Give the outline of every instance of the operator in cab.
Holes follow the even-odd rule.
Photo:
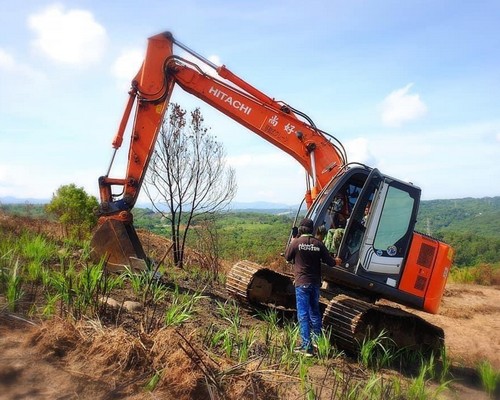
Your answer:
[[[322,323],[322,319],[319,302],[321,281],[321,263],[323,262],[332,267],[335,265],[335,261],[331,256],[322,241],[313,236],[313,222],[310,218],[305,218],[301,221],[298,231],[298,237],[292,240],[286,251],[285,256],[287,262],[294,263],[294,282],[296,298],[297,317],[299,324],[301,340],[301,346],[295,350],[307,356],[313,355],[313,341],[321,335]]]

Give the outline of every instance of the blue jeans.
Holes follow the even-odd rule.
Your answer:
[[[317,285],[308,285],[298,286],[295,288],[296,298],[297,316],[299,324],[302,344],[302,349],[309,350],[312,348],[311,343],[311,330],[313,337],[317,337],[321,335],[322,324],[321,315],[319,304],[320,287]]]

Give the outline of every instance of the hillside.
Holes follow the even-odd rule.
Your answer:
[[[492,197],[478,199],[470,198],[451,200],[441,200],[423,201],[421,204],[418,217],[417,229],[430,234],[437,231],[445,231],[466,232],[480,236],[500,239],[500,197]]]
[[[78,296],[81,278],[90,277],[94,269],[86,262],[81,249],[68,247],[60,237],[61,231],[57,224],[26,218],[0,215],[0,269],[3,274],[12,272],[13,265],[24,280],[19,304],[13,311],[8,303],[9,294],[0,287],[0,385],[1,399],[51,399],[55,398],[80,399],[258,399],[415,399],[426,398],[487,400],[487,396],[480,386],[476,371],[477,362],[486,360],[496,368],[500,368],[500,340],[497,334],[500,318],[500,290],[496,287],[449,284],[439,316],[426,316],[445,328],[447,355],[442,361],[429,364],[418,356],[391,364],[376,358],[367,359],[332,348],[330,355],[306,359],[290,352],[294,345],[294,315],[259,313],[233,302],[227,295],[220,280],[215,280],[192,264],[184,270],[168,267],[154,298],[136,290],[132,280],[125,280],[123,285],[112,288],[110,276],[98,293],[106,299],[82,304]],[[45,286],[28,274],[33,260],[23,251],[17,253],[16,246],[21,243],[29,244],[30,250],[51,248],[50,255],[43,264],[52,277]],[[141,240],[150,250],[166,248],[168,241],[147,231],[140,231]],[[52,303],[49,296],[53,291],[51,282],[65,294]],[[55,248],[44,239],[28,240],[27,232],[35,233],[35,237],[52,238]],[[74,285],[71,292],[64,291],[64,282]],[[124,307],[126,301],[132,301],[138,309]],[[425,373],[421,376],[420,362],[425,362]]]
[[[416,228],[419,231],[435,237],[448,243],[455,249],[455,266],[466,267],[484,264],[500,264],[500,197],[478,199],[470,198],[461,199],[421,201]],[[246,203],[244,207],[255,207],[244,209],[234,209],[217,215],[217,227],[220,241],[219,245],[220,257],[233,261],[243,258],[247,258],[260,263],[272,263],[284,249],[295,213],[291,208],[274,208],[268,203],[260,204]],[[158,214],[147,208],[138,207],[134,211],[134,223],[136,227],[149,230],[160,235],[168,235],[168,227]],[[18,199],[18,204],[0,204],[0,209],[9,214],[42,218],[47,218],[42,204],[23,203]],[[188,238],[191,244],[196,241],[196,236]]]

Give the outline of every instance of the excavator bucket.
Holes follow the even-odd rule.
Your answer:
[[[106,267],[109,272],[120,272],[124,271],[126,266],[130,267],[133,270],[145,270],[147,267],[146,261],[146,256],[134,227],[132,224],[122,222],[117,220],[109,219],[99,226],[94,233],[91,242],[91,255],[93,260],[97,262],[104,257],[106,261]]]

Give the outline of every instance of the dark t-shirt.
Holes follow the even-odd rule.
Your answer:
[[[321,285],[321,261],[330,266],[334,266],[335,262],[322,242],[311,235],[301,235],[300,237],[293,240],[287,249],[285,257],[288,262],[294,261],[295,265],[294,271],[295,279],[295,286],[311,284]]]

